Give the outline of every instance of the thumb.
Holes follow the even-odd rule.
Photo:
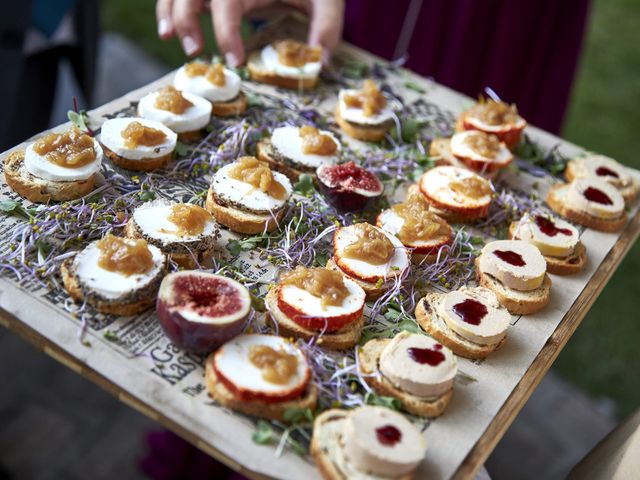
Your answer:
[[[344,0],[312,0],[311,4],[311,20],[308,43],[313,46],[321,46],[326,50],[323,54],[323,62],[328,61],[330,55],[335,49],[340,41],[342,34],[344,15]]]
[[[244,62],[244,48],[240,32],[240,28],[243,11],[243,6],[241,1],[233,0],[213,0],[211,3],[211,10],[215,35],[218,46],[220,50],[225,56],[225,60],[228,65],[232,67],[236,67]]]

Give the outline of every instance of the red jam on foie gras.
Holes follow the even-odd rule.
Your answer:
[[[155,108],[171,112],[177,114],[183,114],[188,109],[193,106],[193,103],[186,99],[179,90],[172,86],[168,85],[159,90],[154,104]]]
[[[96,155],[93,138],[74,127],[70,130],[59,134],[53,133],[46,135],[35,142],[33,149],[38,155],[44,156],[47,161],[56,165],[67,168],[77,168],[88,164],[92,162],[96,159]]]
[[[433,348],[425,348],[411,347],[406,350],[410,358],[420,364],[427,364],[434,367],[445,361],[446,357],[442,351],[442,344],[435,344]]]
[[[521,267],[526,265],[526,263],[521,255],[516,252],[509,250],[494,250],[493,253],[499,258],[503,261],[514,266]]]
[[[614,203],[609,196],[601,190],[594,187],[590,186],[585,189],[583,194],[587,200],[597,203],[605,205],[611,205]]]
[[[283,65],[294,67],[302,67],[308,63],[315,63],[321,60],[322,49],[319,47],[311,47],[304,43],[294,40],[288,39],[274,42],[272,45],[278,55],[278,61]]]
[[[223,65],[219,63],[213,64],[209,64],[196,61],[197,62],[192,62],[185,65],[185,73],[190,77],[203,76],[211,83],[216,86],[221,87],[226,86],[226,80]]]
[[[272,172],[267,163],[263,162],[252,156],[244,156],[239,158],[235,165],[229,171],[229,176],[234,179],[247,183],[259,189],[275,199],[280,200],[286,198],[287,192],[284,186],[275,179]]]
[[[359,223],[354,226],[356,237],[355,241],[345,247],[343,253],[344,257],[364,261],[373,265],[382,265],[388,262],[393,256],[395,249],[393,244],[384,233],[367,223]]]
[[[261,371],[262,378],[268,382],[281,385],[286,385],[295,374],[298,368],[298,361],[297,357],[282,350],[277,350],[267,345],[252,345],[249,350],[249,361]]]
[[[133,121],[122,131],[121,135],[125,142],[125,146],[128,148],[135,148],[139,146],[153,146],[161,144],[166,140],[166,134],[161,130],[146,126],[137,121]]]
[[[362,109],[365,117],[373,116],[379,113],[387,104],[387,100],[377,86],[372,80],[369,79],[364,82],[363,88],[355,94],[344,95],[344,101],[347,107]]]
[[[566,228],[561,228],[557,227],[555,223],[550,219],[544,216],[536,215],[534,220],[541,232],[550,237],[554,237],[558,235],[568,236],[572,236],[572,231]]]
[[[154,265],[152,254],[145,239],[126,239],[109,234],[95,244],[101,252],[97,263],[103,269],[126,276],[137,274],[142,274],[148,272]]]
[[[379,443],[385,446],[393,446],[401,441],[402,435],[400,430],[396,427],[392,425],[385,425],[376,429],[376,436]]]
[[[473,325],[480,325],[481,321],[488,313],[487,307],[482,302],[469,298],[453,306],[453,312],[461,318],[466,323]]]
[[[596,174],[599,176],[608,176],[616,178],[619,178],[619,174],[616,172],[604,166],[601,166],[596,169]]]
[[[177,230],[171,233],[181,236],[189,236],[198,235],[202,233],[207,222],[212,218],[210,214],[200,206],[190,204],[180,203],[172,206],[171,212],[167,219],[177,226]]]
[[[304,126],[299,129],[299,134],[302,139],[302,153],[307,154],[311,154],[327,156],[335,154],[337,150],[337,144],[331,136],[325,133],[320,132],[317,128],[309,126]]]

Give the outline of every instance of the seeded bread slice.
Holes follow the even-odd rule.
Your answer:
[[[267,402],[260,400],[252,400],[248,401],[237,398],[223,383],[218,381],[216,374],[213,368],[213,362],[214,352],[207,359],[205,366],[205,382],[209,393],[218,403],[225,407],[248,415],[272,420],[285,421],[284,416],[286,410],[293,408],[308,409],[315,411],[317,404],[317,388],[312,380],[302,396],[296,399],[282,402]]]
[[[240,115],[247,111],[248,101],[245,93],[241,91],[236,97],[226,102],[212,102],[212,115],[220,117],[228,117]]]
[[[453,392],[452,388],[440,397],[430,398],[419,397],[403,390],[397,387],[382,374],[379,369],[379,364],[380,356],[385,346],[392,340],[388,339],[373,339],[368,342],[358,351],[359,367],[365,381],[380,395],[393,397],[399,400],[404,410],[415,415],[423,417],[432,418],[441,415],[451,399]]]
[[[138,314],[143,312],[155,305],[158,290],[165,272],[164,268],[160,270],[155,278],[149,283],[142,287],[132,291],[124,296],[117,299],[108,299],[103,297],[98,293],[87,288],[82,285],[74,271],[72,259],[67,259],[60,265],[60,271],[64,287],[72,299],[76,302],[82,302],[86,300],[88,304],[92,306],[102,313],[123,316],[129,316]]]
[[[352,348],[360,339],[364,322],[364,317],[362,316],[357,320],[347,325],[336,332],[320,334],[318,331],[307,329],[297,324],[281,311],[277,304],[278,287],[273,287],[267,294],[265,300],[265,306],[273,322],[277,324],[279,335],[285,337],[292,337],[307,340],[317,337],[317,343],[322,347],[333,350],[342,350]]]
[[[288,164],[278,160],[274,151],[274,149],[269,138],[265,138],[258,143],[256,149],[258,159],[267,163],[271,169],[279,172],[285,175],[294,183],[298,181],[299,177],[304,171]],[[316,170],[311,169],[305,173],[311,173]]]
[[[247,62],[247,66],[251,79],[257,82],[276,86],[277,87],[293,90],[307,90],[315,88],[319,80],[318,76],[307,78],[294,78],[281,76],[266,68],[262,60],[260,51],[254,51],[249,54]]]
[[[491,289],[496,295],[500,303],[513,315],[519,314],[524,315],[535,313],[545,307],[549,301],[552,282],[550,278],[546,273],[540,287],[530,291],[522,291],[511,289],[494,277],[481,271],[479,267],[479,257],[475,259],[476,273],[476,277],[479,285]]]
[[[358,140],[372,142],[379,142],[384,139],[385,135],[390,131],[393,126],[393,122],[389,121],[379,125],[367,125],[359,124],[345,120],[341,115],[339,105],[335,109],[335,119],[337,123],[344,132],[351,137]]]
[[[336,264],[335,260],[331,256],[326,263],[326,268],[338,271],[350,279],[356,282],[366,293],[366,301],[373,301],[380,297],[388,288],[388,284],[382,283],[381,284],[365,281],[350,275],[344,271]]]
[[[310,453],[315,462],[320,473],[325,480],[348,480],[355,477],[355,472],[345,471],[345,457],[342,451],[343,442],[341,438],[345,419],[347,414],[347,410],[337,409],[329,409],[317,416],[314,422],[313,430],[313,434],[310,446]],[[362,472],[358,478],[369,479],[382,479],[382,477],[372,475]],[[413,473],[396,477],[396,480],[410,480],[414,477]],[[350,465],[350,470],[356,470],[355,466]]]
[[[170,152],[160,157],[134,160],[123,157],[114,152],[101,143],[102,148],[105,156],[111,160],[116,165],[127,170],[148,172],[159,169],[166,166],[171,160],[173,156],[173,151]]]
[[[577,273],[583,269],[587,260],[586,247],[579,240],[573,252],[571,255],[564,257],[555,257],[543,255],[547,264],[547,272],[550,273],[563,276]],[[509,233],[509,239],[518,239],[514,234],[515,230],[517,227],[517,221],[510,224]]]
[[[633,203],[637,197],[640,192],[640,183],[634,178],[632,178],[632,182],[631,184],[621,188],[618,188],[624,199],[627,206]],[[576,166],[576,162],[574,160],[570,160],[567,164],[565,171],[565,177],[568,183],[575,179],[580,178],[580,176]]]
[[[96,173],[86,180],[74,181],[53,181],[40,178],[33,175],[27,171],[24,162],[25,151],[21,150],[17,150],[9,154],[6,158],[4,164],[4,174],[7,185],[18,194],[30,201],[36,203],[47,203],[51,201],[65,201],[77,199],[90,193],[94,188],[96,177]]]
[[[280,220],[284,214],[284,208],[278,211],[275,216],[245,212],[236,208],[224,206],[220,204],[215,200],[212,189],[210,187],[205,204],[205,209],[210,212],[217,221],[231,230],[235,232],[247,234],[259,234],[265,232],[270,232],[276,229]]]
[[[566,196],[567,184],[560,183],[553,186],[549,189],[546,199],[547,203],[553,211],[571,221],[593,229],[605,232],[616,232],[622,229],[625,225],[627,221],[627,213],[624,211],[620,217],[613,219],[605,219],[596,217],[583,211],[572,208],[567,201]]]
[[[506,337],[496,344],[486,345],[478,344],[463,337],[449,328],[445,321],[438,315],[434,306],[442,298],[443,294],[435,293],[430,293],[421,299],[416,306],[415,315],[417,321],[421,328],[435,339],[447,347],[459,356],[471,359],[483,359],[502,346],[506,342]]]

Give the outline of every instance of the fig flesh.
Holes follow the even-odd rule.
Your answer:
[[[335,165],[323,165],[317,168],[316,174],[320,190],[324,195],[328,202],[338,210],[343,212],[363,210],[374,200],[382,195],[384,188],[382,183],[374,174],[352,162]]]

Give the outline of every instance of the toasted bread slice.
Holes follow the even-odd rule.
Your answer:
[[[433,305],[438,302],[442,294],[436,293],[429,293],[417,303],[415,313],[416,319],[421,328],[435,339],[447,347],[459,356],[471,359],[483,359],[502,346],[506,342],[506,337],[496,344],[484,345],[473,342],[463,337],[449,328],[445,321],[439,317]]]
[[[475,259],[476,271],[476,276],[479,285],[491,289],[496,295],[499,301],[511,314],[516,315],[516,314],[525,315],[534,313],[544,308],[549,303],[552,281],[546,273],[543,282],[540,287],[529,291],[522,291],[511,289],[494,277],[481,271],[479,267],[479,257]]]
[[[547,272],[549,273],[563,276],[577,273],[583,269],[587,260],[586,247],[579,240],[573,252],[571,255],[564,257],[555,257],[543,255],[547,264]],[[518,237],[513,235],[517,226],[517,222],[512,222],[510,226],[508,235],[509,239],[518,239]]]
[[[453,389],[451,389],[441,396],[433,398],[425,398],[414,395],[398,388],[389,381],[379,370],[379,360],[383,350],[387,344],[392,340],[389,339],[374,339],[369,341],[358,350],[359,367],[365,381],[380,395],[393,397],[399,400],[404,410],[415,415],[423,417],[432,418],[441,415],[448,404],[453,394]]]
[[[72,299],[77,302],[85,301],[97,309],[101,313],[123,316],[129,316],[138,314],[143,312],[155,305],[157,293],[161,282],[165,272],[161,270],[156,277],[149,283],[141,288],[134,290],[125,296],[117,299],[107,299],[98,294],[83,287],[73,269],[73,259],[67,259],[61,264],[60,269],[63,284]]]
[[[195,130],[177,133],[177,137],[180,142],[187,143],[191,143],[199,141],[203,136],[203,131],[199,129],[200,130]]]
[[[390,122],[386,122],[380,125],[363,125],[348,121],[342,118],[338,104],[335,111],[335,119],[337,123],[344,132],[351,137],[358,140],[372,142],[380,142],[391,129],[394,123]]]
[[[148,172],[165,167],[172,159],[173,155],[173,151],[160,157],[135,160],[125,158],[117,154],[101,143],[102,148],[105,156],[111,160],[116,165],[127,170]]]
[[[156,239],[144,234],[131,217],[124,228],[124,235],[129,238],[144,238],[148,243],[157,247],[174,262],[183,268],[190,269],[196,268],[198,264],[204,264],[211,259],[215,251],[215,236],[206,237],[195,242],[175,242],[168,244],[164,244]]]
[[[262,60],[260,51],[254,51],[249,54],[247,62],[247,66],[251,79],[257,82],[276,86],[277,87],[293,90],[309,90],[315,88],[320,77],[300,78],[284,77],[277,74],[266,68]]]
[[[574,209],[567,202],[565,193],[567,186],[566,184],[555,184],[549,190],[546,199],[547,203],[553,211],[571,221],[593,229],[605,232],[616,232],[622,229],[627,222],[627,213],[624,211],[620,217],[613,219],[598,218],[583,211]]]
[[[618,188],[625,201],[625,204],[628,206],[634,202],[640,192],[640,183],[633,177],[631,184],[621,188]],[[573,161],[568,161],[564,174],[567,182],[571,182],[575,179],[579,178],[579,174],[577,171],[576,163]]]
[[[336,332],[320,334],[320,332],[303,328],[292,320],[279,309],[277,299],[278,291],[278,287],[273,287],[267,294],[265,300],[265,304],[272,321],[277,324],[279,335],[285,337],[292,337],[307,340],[317,337],[317,343],[325,348],[333,350],[342,350],[351,348],[359,341],[364,323],[364,317],[362,316],[357,320],[347,325]]]
[[[350,275],[344,271],[338,266],[333,258],[329,258],[326,264],[326,268],[338,271],[357,283],[361,287],[362,287],[366,294],[366,301],[372,301],[378,298],[388,289],[388,285],[384,283],[380,284],[372,282],[368,282],[360,279],[356,277]]]
[[[313,429],[313,434],[310,446],[310,453],[315,462],[320,473],[325,480],[346,480],[351,478],[349,471],[345,470],[345,457],[342,451],[342,441],[341,439],[343,427],[347,411],[339,409],[331,409],[325,411],[315,418]],[[406,474],[396,478],[396,480],[411,480],[414,474]],[[352,471],[356,468],[354,466],[350,466]]]
[[[280,421],[285,421],[284,415],[287,410],[292,408],[309,409],[315,411],[317,404],[317,388],[312,380],[302,396],[294,400],[283,401],[279,402],[268,402],[260,400],[243,400],[238,398],[218,380],[213,367],[213,352],[207,359],[205,366],[205,382],[209,393],[218,403],[225,407],[251,416]]]
[[[224,206],[216,202],[212,191],[210,187],[207,197],[205,205],[206,210],[210,212],[217,221],[231,230],[235,232],[247,234],[257,234],[265,232],[270,232],[276,229],[280,220],[284,214],[284,209],[279,210],[274,216],[270,215],[258,214],[243,211],[236,208]]]
[[[7,156],[4,163],[4,174],[7,185],[18,194],[28,200],[35,203],[47,203],[51,201],[67,201],[80,198],[88,194],[94,189],[96,177],[96,173],[86,180],[76,181],[53,181],[37,177],[28,172],[24,163],[25,150],[16,150]]]
[[[241,90],[236,97],[226,102],[212,102],[212,115],[220,117],[227,117],[240,115],[247,111],[248,103],[246,94]]]
[[[435,157],[435,165],[438,166],[449,165],[461,168],[465,168],[469,169],[469,166],[452,154],[450,147],[450,138],[434,138],[429,145],[429,154],[431,157]],[[481,171],[473,170],[477,173],[488,179],[494,179],[500,171],[500,167],[495,169],[487,169],[487,171]]]
[[[266,138],[258,142],[256,149],[258,159],[267,163],[271,169],[279,172],[285,175],[294,183],[298,181],[299,177],[302,173],[314,173],[315,169],[310,169],[306,171],[295,167],[276,159],[275,153],[272,145],[270,139]]]

